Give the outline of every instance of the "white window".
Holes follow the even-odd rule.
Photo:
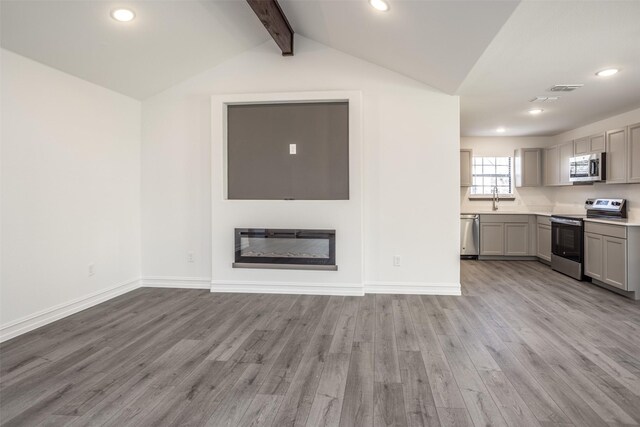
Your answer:
[[[470,195],[478,197],[491,196],[497,187],[498,194],[502,196],[509,197],[513,195],[512,180],[512,157],[473,157],[473,184],[470,191]]]

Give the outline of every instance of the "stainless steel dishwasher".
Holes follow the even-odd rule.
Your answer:
[[[479,215],[475,214],[461,214],[460,219],[461,232],[460,235],[460,254],[461,258],[477,258],[479,254]]]

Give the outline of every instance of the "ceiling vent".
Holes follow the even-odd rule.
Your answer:
[[[560,98],[557,96],[552,96],[548,97],[544,96],[538,96],[529,100],[529,102],[553,102],[558,100]]]
[[[549,91],[556,92],[570,92],[580,88],[584,86],[583,84],[565,84],[563,85],[555,85],[549,89]]]

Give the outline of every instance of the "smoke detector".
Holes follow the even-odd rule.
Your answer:
[[[555,85],[549,89],[547,90],[554,92],[570,92],[580,88],[584,86],[583,84],[563,84],[561,85]]]
[[[553,102],[558,100],[560,98],[557,96],[549,96],[551,97],[543,96],[538,96],[529,100],[529,102]]]

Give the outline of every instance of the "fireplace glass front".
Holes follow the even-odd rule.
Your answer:
[[[268,229],[235,229],[235,257],[234,268],[269,268],[337,270],[335,259],[335,230]]]

